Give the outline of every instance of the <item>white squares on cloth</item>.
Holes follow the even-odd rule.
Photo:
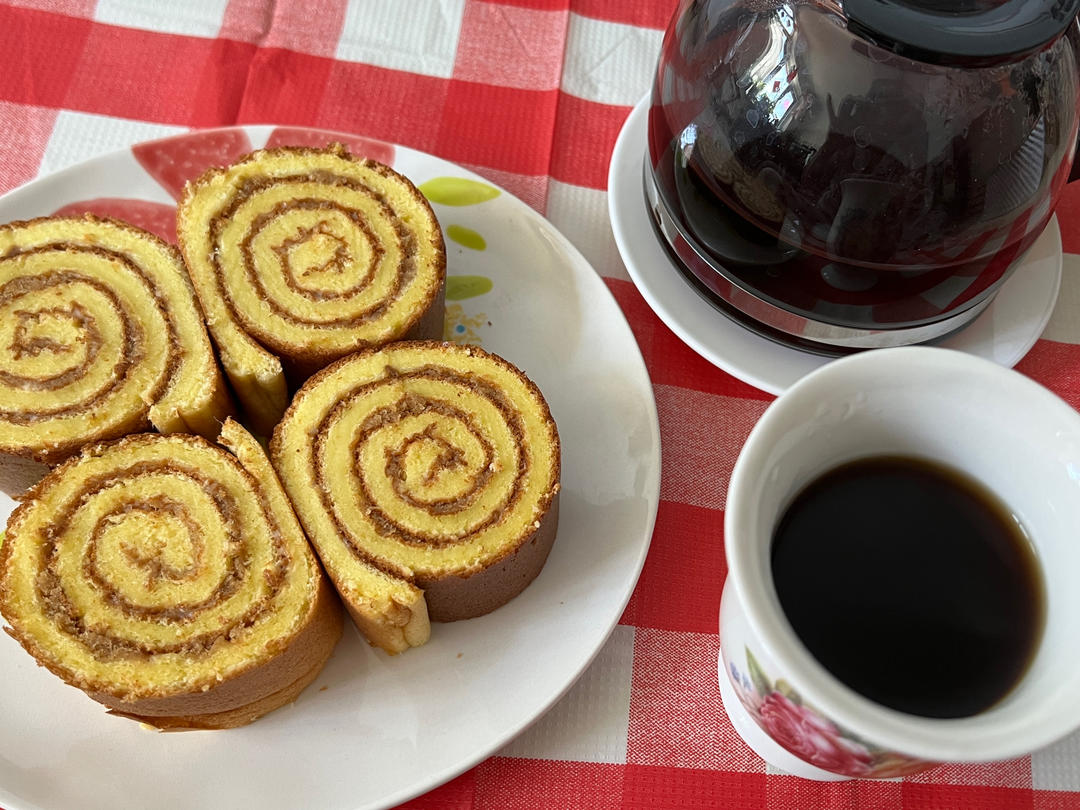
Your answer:
[[[1038,790],[1080,791],[1080,732],[1077,732],[1050,746],[1031,755],[1031,765],[1032,787]]]
[[[454,74],[456,79],[537,91],[558,88],[563,61],[563,49],[568,12],[525,8],[499,3],[473,2],[466,7],[461,38],[458,48]]]
[[[1044,339],[1073,344],[1080,344],[1080,255],[1065,253],[1063,257],[1062,279],[1058,299],[1052,315],[1042,335]]]
[[[589,100],[612,105],[633,106],[650,89],[663,36],[663,31],[598,20],[571,13],[561,87],[567,93]]]
[[[63,110],[59,112],[40,165],[39,174],[47,174],[92,157],[126,147],[139,142],[166,137],[186,131],[183,127],[171,126],[79,112]]]
[[[154,3],[143,0],[98,0],[93,18],[98,22],[174,34],[204,37],[216,37],[221,27],[228,0],[158,0]]]
[[[344,25],[336,50],[336,58],[442,78],[452,77],[466,0],[350,0],[346,11]]]
[[[553,225],[575,245],[599,274],[606,277],[630,280],[615,243],[608,214],[608,192],[561,182],[554,179],[549,183],[546,215]]]
[[[92,18],[95,0],[6,0],[5,5],[30,9],[87,19]]]
[[[625,764],[626,756],[633,667],[634,627],[617,626],[610,638],[587,670],[567,694],[542,718],[500,752],[501,756],[602,763]]]

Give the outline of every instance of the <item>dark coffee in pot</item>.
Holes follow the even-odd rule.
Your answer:
[[[875,702],[914,715],[942,718],[966,717],[981,712],[1003,698],[1020,679],[1035,654],[1044,624],[1045,599],[1042,575],[1031,544],[1011,511],[991,492],[965,474],[927,461],[898,457],[876,457],[850,462],[822,475],[802,490],[784,513],[772,538],[771,569],[780,604],[799,638],[820,663],[842,682]]]

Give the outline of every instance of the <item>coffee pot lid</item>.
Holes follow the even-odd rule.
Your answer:
[[[1074,20],[1080,7],[1080,0],[843,0],[843,8],[850,30],[887,48],[919,60],[941,64],[976,65],[1008,61],[1038,50],[1056,40]]]

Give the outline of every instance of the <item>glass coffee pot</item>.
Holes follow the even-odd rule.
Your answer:
[[[761,335],[825,355],[937,340],[968,324],[984,310],[1022,255],[1046,227],[1073,164],[1077,143],[1080,39],[1075,0],[683,0],[664,38],[649,111],[645,190],[656,227],[688,279],[717,307]]]

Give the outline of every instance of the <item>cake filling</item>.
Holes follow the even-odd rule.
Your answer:
[[[54,518],[44,543],[43,564],[36,581],[43,612],[67,634],[88,648],[100,660],[171,653],[204,655],[223,639],[233,639],[271,610],[275,596],[284,581],[290,559],[278,528],[267,509],[268,537],[273,547],[273,563],[260,572],[266,584],[267,597],[255,601],[228,622],[177,643],[151,644],[142,640],[120,637],[99,628],[87,628],[83,615],[66,592],[57,560],[60,542],[73,535],[76,512],[92,507],[94,496],[149,475],[187,480],[205,492],[217,513],[217,520],[191,513],[187,505],[159,493],[94,515],[94,530],[85,543],[81,567],[84,578],[93,585],[103,605],[129,618],[164,623],[187,624],[198,621],[202,614],[236,596],[250,572],[251,561],[247,545],[252,527],[242,527],[238,505],[226,487],[196,468],[164,461],[136,463],[81,482],[80,490]],[[146,513],[169,516],[186,529],[185,540],[193,546],[187,571],[174,571],[168,576],[162,558],[165,547],[154,549],[154,554],[144,555],[128,543],[122,548],[132,567],[148,574],[146,589],[153,592],[158,582],[193,580],[205,561],[204,523],[225,526],[227,534],[222,544],[226,551],[219,582],[198,601],[178,601],[155,607],[130,601],[118,583],[99,564],[99,542],[115,521]]]

